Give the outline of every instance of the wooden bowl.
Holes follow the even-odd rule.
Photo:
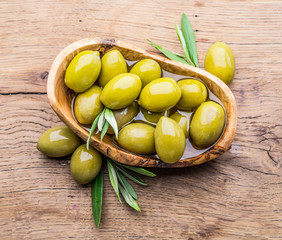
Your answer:
[[[195,77],[203,81],[208,87],[222,102],[226,111],[227,117],[225,130],[218,142],[207,151],[195,157],[180,160],[179,162],[172,164],[167,164],[154,157],[136,155],[125,151],[116,146],[111,137],[106,135],[101,143],[100,139],[100,135],[93,135],[91,139],[91,145],[99,151],[112,159],[124,164],[145,167],[158,167],[167,168],[184,167],[196,165],[209,161],[219,156],[229,149],[235,134],[237,118],[237,109],[235,99],[230,89],[219,79],[213,75],[201,69],[177,62],[168,59],[139,48],[130,44],[113,39],[93,38],[95,39],[83,39],[71,44],[61,51],[54,61],[49,73],[47,88],[48,98],[51,106],[60,118],[67,125],[79,136],[86,141],[89,133],[79,124],[75,120],[72,114],[71,105],[71,101],[74,93],[66,87],[64,83],[64,75],[67,67],[75,55],[84,50],[93,50],[100,51],[101,54],[111,49],[118,49],[126,59],[132,61],[147,58],[156,60],[164,70],[185,76]]]

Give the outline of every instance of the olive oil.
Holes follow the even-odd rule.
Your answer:
[[[150,125],[156,127],[158,119],[162,116],[170,116],[177,111],[181,114],[187,117],[188,134],[188,138],[186,138],[186,145],[184,153],[180,160],[188,158],[196,157],[213,147],[220,138],[211,146],[203,149],[198,149],[194,146],[190,139],[189,134],[189,127],[191,119],[196,109],[192,111],[185,111],[179,110],[174,107],[164,112],[160,113],[155,113],[142,109],[140,106],[140,111],[134,119],[123,126],[123,127],[133,122],[142,122]],[[184,79],[196,79],[191,77],[187,76],[180,75],[169,72],[162,69],[162,77],[168,77],[173,79],[177,81]],[[224,107],[222,103],[218,97],[213,94],[207,86],[206,87],[208,92],[208,96],[206,101],[214,101],[221,105],[225,111]],[[126,60],[129,72],[132,67],[137,61],[130,61]],[[75,119],[74,110],[74,104],[75,96],[72,102],[72,112]],[[90,132],[91,126],[82,126],[83,128]],[[113,135],[113,141],[117,147],[121,148],[116,141]],[[145,155],[151,157],[158,158],[157,153],[152,155]],[[225,117],[225,125],[226,123],[226,115]],[[205,85],[201,80],[197,79],[203,83]],[[225,126],[222,132],[224,132]],[[126,151],[125,149],[122,150]]]

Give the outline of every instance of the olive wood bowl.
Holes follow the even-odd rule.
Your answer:
[[[82,127],[74,118],[72,113],[71,104],[74,93],[65,86],[64,79],[65,70],[75,55],[84,50],[94,50],[98,51],[102,54],[111,49],[118,49],[126,59],[130,61],[139,60],[146,58],[154,59],[159,63],[162,69],[180,75],[193,77],[202,80],[213,93],[220,99],[226,110],[226,124],[225,129],[219,140],[209,149],[205,152],[195,157],[183,159],[173,164],[168,164],[161,161],[156,157],[133,154],[118,147],[114,142],[111,136],[105,135],[103,141],[100,141],[100,134],[93,134],[90,144],[100,152],[114,160],[124,164],[145,167],[176,168],[197,165],[211,160],[218,157],[230,148],[236,131],[237,115],[237,108],[235,99],[231,91],[225,83],[213,75],[201,69],[177,62],[168,59],[159,55],[154,54],[130,44],[114,39],[109,39],[96,38],[92,39],[83,39],[73,43],[68,46],[60,52],[52,64],[49,74],[47,85],[47,89],[48,99],[52,108],[60,118],[67,125],[80,137],[86,142],[89,132]]]

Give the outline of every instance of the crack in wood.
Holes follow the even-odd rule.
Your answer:
[[[9,95],[45,95],[48,93],[46,92],[10,92],[8,93],[0,93],[0,95],[4,95],[2,96]]]

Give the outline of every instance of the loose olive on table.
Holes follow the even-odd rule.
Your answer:
[[[235,58],[233,53],[230,47],[226,44],[222,42],[215,42],[209,49],[205,57],[205,69],[219,78],[228,85],[229,84],[230,84],[234,76],[235,70]]]
[[[81,140],[80,139],[76,134],[71,131],[71,129],[66,126],[62,125],[63,126],[59,126],[53,127],[44,132],[40,137],[37,144],[37,149],[44,154],[50,157],[62,157],[70,154],[81,144]]]
[[[82,184],[86,184],[92,181],[98,174],[101,168],[102,164],[102,155],[96,150],[90,146],[88,151],[85,143],[76,149],[71,158],[70,166],[71,170],[72,177],[79,183]]]

